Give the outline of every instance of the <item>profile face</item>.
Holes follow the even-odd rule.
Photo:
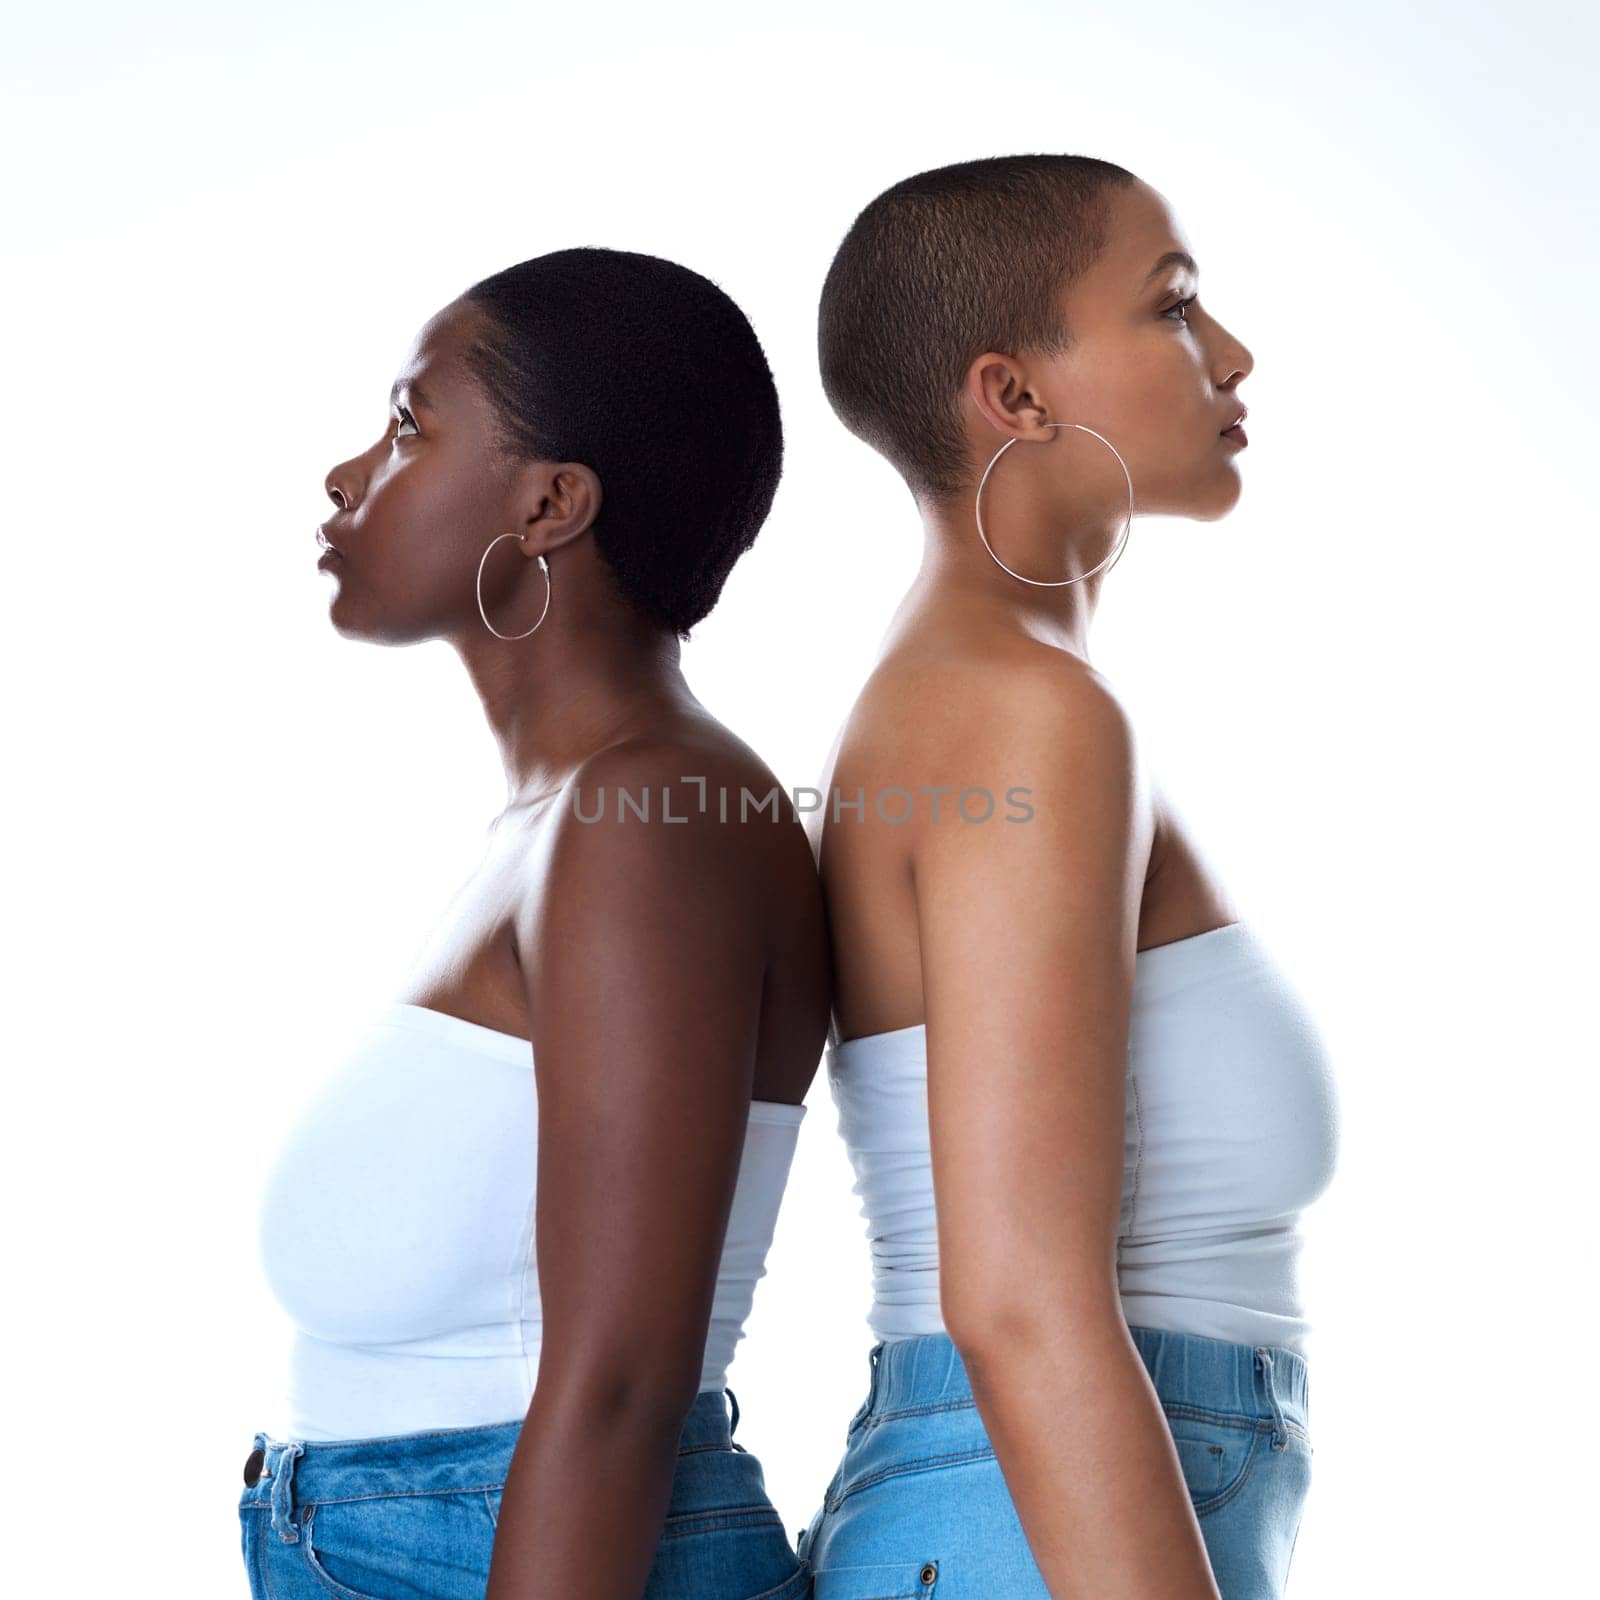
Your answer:
[[[1052,419],[1082,422],[1105,436],[1123,457],[1133,482],[1136,512],[1213,520],[1231,510],[1241,491],[1241,459],[1247,446],[1224,433],[1244,406],[1237,388],[1254,366],[1250,351],[1200,304],[1197,273],[1181,258],[1193,255],[1169,203],[1142,181],[1112,192],[1107,242],[1095,264],[1064,293],[1063,305],[1075,341],[1070,349],[1041,363],[1042,393],[1050,399]],[[1105,445],[1076,429],[1062,429],[1057,436],[1071,453],[1062,458],[1125,492],[1125,481]]]
[[[325,484],[337,508],[321,528],[338,553],[326,555],[317,563],[336,583],[329,618],[340,635],[387,644],[409,644],[480,623],[475,592],[479,559],[495,534],[518,530],[513,498],[514,464],[500,446],[492,405],[462,360],[482,317],[477,308],[458,300],[443,308],[416,335],[395,378],[385,432],[376,442],[331,470]],[[509,540],[495,547],[484,574],[486,599],[523,558]]]

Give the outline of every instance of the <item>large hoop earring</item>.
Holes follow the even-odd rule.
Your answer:
[[[500,632],[490,623],[484,608],[481,589],[482,572],[489,552],[499,540],[507,537],[520,538],[521,534],[517,530],[497,536],[486,546],[481,557],[477,575],[476,590],[478,609],[486,627],[498,638],[505,640],[515,640],[526,638],[541,625],[549,608],[551,597],[551,583],[548,565],[545,555],[541,553],[537,558],[538,564],[546,579],[547,590],[544,608],[532,628],[520,635],[506,635]]]
[[[1104,436],[1085,425],[1070,423],[1044,423],[1049,428],[1076,428],[1091,434],[1111,449],[1124,473],[1128,489],[1128,515],[1118,543],[1110,557],[1085,573],[1069,579],[1048,581],[1030,579],[1008,567],[995,553],[986,536],[981,519],[981,497],[984,485],[1001,455],[1019,440],[1015,437],[1006,441],[991,459],[980,480],[975,501],[975,512],[979,537],[996,564],[1013,577],[1031,585],[1043,587],[1064,586],[1087,578],[1104,568],[1109,571],[1125,548],[1131,527],[1133,511],[1133,488],[1130,475],[1122,457]]]

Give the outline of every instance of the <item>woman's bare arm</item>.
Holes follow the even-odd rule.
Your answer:
[[[698,786],[678,781],[683,772],[705,773],[705,764],[668,747],[607,750],[580,775],[582,810],[591,816],[605,787],[607,820],[582,823],[568,808],[556,829],[541,902],[517,930],[531,1013],[538,1108],[536,1249],[545,1327],[536,1387],[505,1485],[486,1600],[636,1600],[645,1587],[668,1506],[680,1430],[697,1394],[717,1273],[747,1127],[765,954],[758,919],[759,873],[750,869],[755,823],[718,823],[715,806],[700,814]],[[615,822],[618,785],[637,798],[649,788],[652,820]],[[672,823],[661,820],[662,787],[671,793]]]
[[[958,817],[923,826],[912,846],[928,1037],[930,1130],[940,1251],[942,1308],[1035,1559],[1055,1600],[1215,1600],[1219,1595],[1165,1416],[1121,1314],[1115,1262],[1124,1160],[1125,1079],[1135,950],[1150,827],[1132,733],[1117,701],[1081,662],[1035,672],[997,665],[969,679],[958,703],[982,709],[947,722],[945,746],[961,768],[936,781],[1029,789],[1030,819],[967,824]]]

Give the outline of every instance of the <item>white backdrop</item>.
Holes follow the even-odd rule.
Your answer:
[[[312,538],[327,469],[377,436],[396,368],[416,327],[478,277],[544,250],[595,243],[668,255],[714,277],[749,313],[776,370],[789,465],[771,520],[684,653],[690,683],[792,785],[811,784],[919,554],[920,530],[899,480],[831,418],[814,370],[815,299],[834,246],[863,203],[901,175],[977,155],[1059,149],[1115,159],[1168,195],[1200,260],[1203,301],[1255,354],[1242,502],[1219,524],[1140,520],[1100,607],[1093,658],[1130,699],[1156,773],[1325,1026],[1341,1081],[1341,1169],[1306,1225],[1316,1472],[1290,1584],[1293,1596],[1566,1593],[1589,1563],[1577,1526],[1594,1493],[1584,1287],[1592,1254],[1594,869],[1595,128],[1583,115],[1597,29],[1567,5],[1146,3],[1120,18],[1058,4],[814,4],[767,18],[744,6],[312,5],[286,0],[253,14],[160,2],[14,19],[0,73],[8,321],[0,401],[8,552],[7,1018],[5,1472],[13,1592],[244,1595],[235,1504],[252,1431],[277,1425],[286,1330],[253,1259],[255,1195],[278,1134],[408,964],[504,800],[494,746],[452,651],[363,648],[333,634]],[[775,1246],[730,1383],[791,1533],[811,1517],[866,1383],[868,1256],[824,1077],[818,1074]]]

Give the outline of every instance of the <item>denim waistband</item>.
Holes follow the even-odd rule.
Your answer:
[[[270,1503],[273,1530],[289,1543],[299,1538],[292,1514],[297,1505],[385,1496],[496,1489],[503,1485],[522,1426],[521,1420],[369,1438],[326,1440],[279,1440],[257,1431],[247,1463],[243,1502]],[[679,1436],[678,1453],[745,1448],[731,1439],[739,1415],[733,1390],[705,1390],[696,1397]],[[252,1484],[249,1472],[260,1471]]]
[[[1283,1346],[1239,1344],[1204,1336],[1132,1326],[1129,1331],[1151,1375],[1153,1384],[1163,1402],[1263,1416],[1263,1404],[1280,1424],[1284,1415],[1308,1428],[1308,1375],[1305,1357]]]
[[[1163,1403],[1254,1416],[1273,1417],[1275,1440],[1286,1439],[1285,1418],[1308,1428],[1307,1364],[1301,1355],[1284,1347],[1242,1345],[1203,1336],[1135,1326],[1128,1329]],[[876,1343],[869,1353],[871,1374],[868,1397],[857,1417],[883,1418],[896,1412],[972,1401],[972,1390],[958,1351],[945,1332]]]

